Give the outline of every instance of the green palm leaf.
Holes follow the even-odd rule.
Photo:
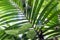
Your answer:
[[[60,35],[59,33],[60,33],[59,29],[60,29],[60,28],[57,30],[58,29],[53,29],[58,26],[58,28],[60,26],[59,19],[59,15],[58,17],[60,10],[57,10],[60,8],[57,8],[58,4],[59,3],[55,0],[48,0],[50,1],[43,0],[0,0],[0,30],[1,28],[0,33],[0,40],[19,40],[20,38],[19,39],[19,34],[23,34],[22,39],[24,40],[28,40],[29,39],[34,40],[38,39],[39,37],[39,40],[43,40],[44,38],[47,40],[52,38],[53,37]],[[49,30],[53,30],[54,31],[46,32]],[[45,28],[45,26],[48,26],[48,28]],[[49,36],[46,38],[45,37],[45,36]],[[34,39],[35,37],[36,39]]]

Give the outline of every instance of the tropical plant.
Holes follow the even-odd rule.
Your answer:
[[[60,19],[59,14],[60,11],[58,7],[57,7],[59,3],[57,0],[0,0],[0,40],[26,40],[30,39],[33,40],[38,40],[36,39],[41,40],[47,40],[51,39],[60,35],[60,26],[59,28],[60,24],[59,20],[60,22],[59,17]]]

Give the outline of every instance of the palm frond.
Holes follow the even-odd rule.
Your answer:
[[[49,35],[48,36],[46,39],[52,38],[52,37],[60,35],[59,33],[60,33],[59,29],[57,30],[58,29],[53,29],[58,26],[59,27],[60,26],[59,19],[59,15],[58,17],[60,10],[57,10],[58,8],[57,9],[58,3],[56,0],[49,0],[48,2],[45,0],[0,0],[0,24],[1,28],[0,33],[0,40],[18,40],[19,37],[18,36],[19,34],[23,34],[23,37],[26,32],[25,38],[26,37],[28,38],[26,39],[30,39],[34,40],[32,39],[36,40],[34,38],[38,39],[34,36],[38,35],[38,37],[39,37],[41,30],[42,32],[42,33],[44,36],[45,39],[45,36]],[[46,32],[49,30],[53,30],[54,31]],[[45,28],[45,26],[48,26],[48,28]],[[34,28],[32,30],[29,28]],[[4,29],[2,29],[3,26]],[[31,36],[32,34],[32,38]],[[24,40],[24,36],[23,39]]]

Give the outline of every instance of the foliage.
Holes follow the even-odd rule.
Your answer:
[[[59,21],[59,16],[58,16],[60,11],[58,7],[59,2],[56,1],[58,0],[48,0],[50,1],[44,0],[0,0],[0,40],[20,40],[21,38],[20,39],[19,34],[23,34],[22,39],[23,40],[29,40],[27,39],[36,40],[38,37],[39,39],[39,36],[42,30],[42,33],[45,40],[47,40],[55,37],[59,35],[60,35],[60,30],[59,32],[60,28],[59,25],[60,27],[60,21],[59,23],[60,19]]]

